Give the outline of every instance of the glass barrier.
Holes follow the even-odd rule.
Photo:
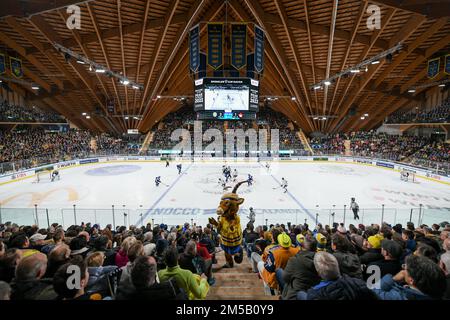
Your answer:
[[[66,227],[83,223],[99,224],[102,228],[110,223],[113,227],[134,225],[138,227],[144,226],[148,223],[155,224],[164,224],[173,226],[187,223],[205,226],[208,222],[209,217],[217,218],[215,207],[208,210],[201,209],[185,211],[181,208],[167,213],[163,209],[131,208],[121,205],[113,205],[109,208],[79,208],[75,206],[71,208],[0,208],[0,224],[8,221],[22,225],[31,225],[36,224],[41,227],[46,228],[55,222]],[[301,209],[255,209],[255,226],[263,225],[288,224],[296,225],[306,223],[313,229],[317,223],[331,226],[335,223],[344,223],[347,228],[350,224],[359,225],[380,224],[384,222],[393,225],[399,223],[404,225],[411,220],[416,226],[423,224],[430,226],[434,223],[440,224],[445,221],[450,221],[450,208],[425,208],[421,207],[407,208],[388,208],[381,206],[377,208],[360,208],[359,219],[355,219],[352,211],[346,206],[344,207]],[[244,209],[240,213],[242,227],[247,224],[248,211]]]

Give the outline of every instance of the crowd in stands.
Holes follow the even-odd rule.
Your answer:
[[[224,121],[210,120],[202,120],[202,128],[203,132],[209,129],[219,129],[225,137],[224,130],[234,130],[241,129],[245,131],[252,128],[258,129],[279,129],[280,149],[305,149],[296,134],[296,130],[291,130],[288,126],[289,122],[288,118],[281,113],[273,111],[269,107],[258,112],[258,118],[256,122],[256,126],[250,121],[246,120],[234,121],[227,121],[226,125]],[[171,149],[180,141],[171,141],[171,134],[177,129],[185,129],[189,130],[191,137],[191,143],[194,144],[194,123],[195,113],[189,107],[184,107],[175,112],[168,114],[163,120],[163,125],[161,129],[157,124],[155,127],[156,128],[152,143],[150,145],[150,149]],[[201,146],[205,147],[211,143],[211,141],[203,141]]]
[[[66,230],[56,223],[47,228],[40,229],[36,226],[21,226],[8,222],[0,226],[0,299],[25,300],[129,300],[206,299],[210,286],[216,285],[211,265],[215,264],[219,236],[210,224],[204,228],[186,223],[178,226],[156,225],[119,227],[93,225],[89,223],[71,226]],[[312,231],[307,224],[258,226],[255,230],[251,222],[243,232],[244,248],[252,267],[249,271],[259,275],[267,292],[288,300],[405,300],[450,299],[450,223],[415,226],[409,221],[404,228],[400,223],[393,226],[386,224],[357,225],[350,224],[347,231],[343,224],[317,225]],[[71,289],[66,285],[73,268],[80,268],[80,287]],[[380,277],[373,282],[374,269],[378,270]]]
[[[29,107],[12,105],[4,101],[0,103],[0,122],[30,122],[53,123],[66,123],[67,121],[61,116],[55,113],[47,111],[41,110],[35,106]]]
[[[405,229],[400,223],[393,226],[387,224],[366,226],[361,224],[357,226],[350,224],[348,230],[343,225],[336,223],[332,226],[323,226],[319,224],[314,230],[310,230],[308,224],[293,226],[276,225],[269,228],[259,227],[254,231],[251,223],[244,232],[248,257],[252,263],[252,271],[260,275],[266,290],[287,300],[407,300],[450,299],[450,223],[444,222],[432,226],[422,225],[416,228],[413,223],[408,222]],[[378,270],[381,278],[373,282],[374,269]]]
[[[440,105],[430,110],[426,111],[420,111],[417,109],[407,112],[403,112],[401,111],[391,115],[388,117],[386,123],[394,124],[401,123],[450,123],[450,99],[448,99]]]
[[[186,224],[170,228],[166,225],[147,225],[140,228],[132,226],[113,229],[110,224],[102,228],[96,224],[73,225],[66,230],[56,223],[45,229],[40,229],[36,226],[19,226],[10,222],[0,225],[0,300],[10,298],[14,300],[51,300],[58,299],[95,300],[106,299],[129,300],[204,299],[208,293],[209,287],[215,283],[211,267],[215,261],[215,249],[218,244],[217,233],[209,226],[202,228]],[[81,279],[80,289],[70,289],[67,285],[68,277],[72,274],[67,272],[71,266],[79,267]]]
[[[0,163],[13,161],[28,160],[30,166],[36,161],[52,162],[79,157],[84,157],[92,152],[114,154],[136,154],[140,148],[138,143],[130,143],[125,139],[118,139],[104,133],[99,135],[92,134],[88,131],[72,129],[65,131],[49,131],[42,128],[27,128],[23,130],[0,131]],[[97,149],[93,151],[92,140],[96,141]]]
[[[430,161],[442,163],[446,163],[446,164],[450,163],[450,144],[443,142],[433,142],[413,154],[412,159],[418,161]]]
[[[377,157],[390,160],[399,161],[404,159],[412,155],[431,143],[429,138],[417,136],[397,135],[391,135],[384,133],[378,133],[374,131],[361,131],[348,134],[335,134],[327,137],[311,139],[311,146],[318,154],[332,154],[345,155],[345,141],[350,139],[350,151],[352,155],[368,157]]]

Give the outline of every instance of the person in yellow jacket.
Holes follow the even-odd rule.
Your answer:
[[[279,287],[276,275],[276,270],[285,268],[287,263],[290,258],[298,253],[299,249],[292,246],[292,242],[290,236],[284,232],[277,236],[278,245],[270,250],[269,255],[264,265],[264,268],[261,275],[265,283],[272,289],[279,289]]]
[[[195,274],[188,270],[182,269],[178,264],[178,253],[177,248],[170,246],[165,250],[164,257],[165,262],[167,267],[164,269],[159,271],[158,274],[160,281],[166,281],[172,278],[176,281],[177,285],[185,291],[188,296],[190,300],[199,299],[197,300],[205,299],[207,294],[209,290],[209,285],[206,279],[202,279],[199,275]]]

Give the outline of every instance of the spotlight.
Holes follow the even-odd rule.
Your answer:
[[[77,60],[77,63],[80,64],[84,65],[85,63],[85,62],[81,60]]]
[[[137,117],[133,117],[134,120],[139,120],[139,118]]]
[[[34,90],[39,90],[40,89],[39,86],[35,85],[33,85],[30,87]]]
[[[86,117],[86,119],[90,119],[91,118],[88,114]]]
[[[354,69],[349,72],[353,73],[358,73],[361,71],[358,69]]]
[[[135,85],[132,85],[132,88],[135,89],[139,89],[139,86]]]
[[[87,114],[88,113],[84,112],[83,111],[82,116],[86,116]]]
[[[158,94],[156,98],[158,99],[161,99],[161,96],[159,95]]]
[[[104,73],[107,71],[105,69],[99,68],[100,69],[96,69],[95,72],[98,73]]]
[[[368,67],[366,66],[365,68],[365,72],[368,72]]]
[[[313,117],[313,120],[317,120],[319,118],[317,117]]]
[[[414,93],[417,91],[415,89],[412,89],[408,90],[408,93]]]
[[[91,64],[89,67],[89,71],[91,71],[92,73],[93,69]]]
[[[314,90],[322,89],[321,88],[321,87],[319,84],[318,86],[314,86]]]
[[[126,86],[130,83],[128,79],[124,79],[124,80],[119,81],[124,85]]]
[[[363,120],[366,118],[363,116],[362,115],[360,119]]]
[[[368,117],[369,115],[370,114],[366,113],[365,112],[364,117]]]
[[[326,117],[322,117],[322,120],[327,120],[327,118]]]
[[[294,101],[296,100],[296,97],[292,96],[294,97],[291,97],[291,100]]]
[[[130,118],[127,116],[125,116],[124,119],[127,120]]]
[[[374,60],[376,61],[372,61],[371,64],[376,65],[374,64],[378,64],[381,62],[378,60]]]
[[[439,84],[438,88],[439,87],[445,87],[445,84]]]
[[[327,80],[328,81],[326,81],[323,83],[327,86],[331,85],[331,82]]]

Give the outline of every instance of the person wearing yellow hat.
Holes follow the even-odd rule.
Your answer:
[[[283,231],[277,238],[278,245],[272,248],[266,261],[264,265],[261,276],[265,284],[271,289],[282,289],[283,283],[279,283],[276,272],[281,272],[285,268],[288,261],[292,256],[296,255],[299,249],[292,246],[292,242],[290,236]]]
[[[315,238],[317,242],[317,252],[324,251],[326,251],[327,240],[325,236],[321,233],[317,233],[315,236]]]
[[[383,238],[380,234],[376,234],[372,236],[370,236],[365,240],[363,242],[363,248],[366,252],[360,256],[361,265],[368,265],[369,263],[383,259],[383,257],[381,253],[381,241]]]
[[[302,248],[303,250],[303,245],[305,240],[305,236],[304,235],[300,233],[301,234],[297,234],[296,238],[296,242],[297,246],[301,252]]]

